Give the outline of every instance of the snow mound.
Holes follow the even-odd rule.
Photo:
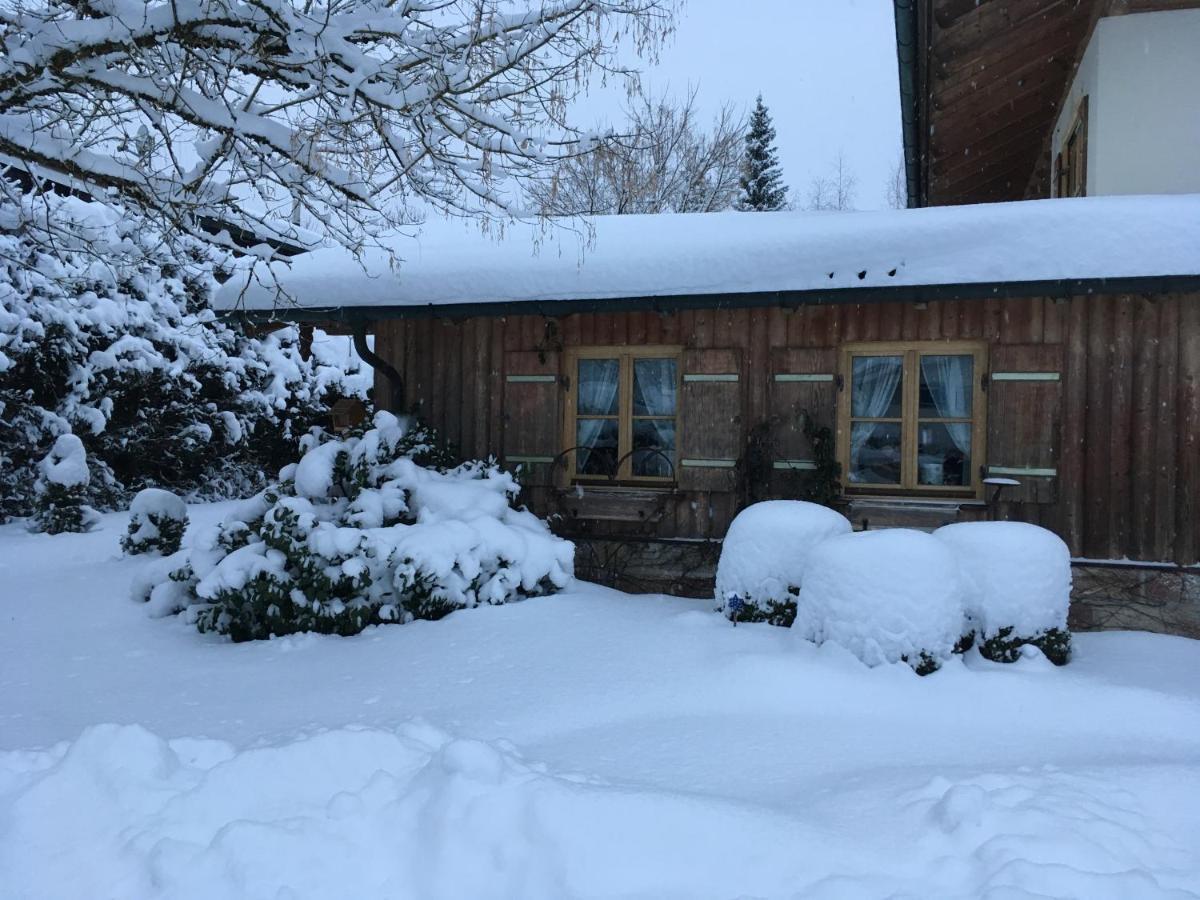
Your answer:
[[[931,665],[948,658],[962,633],[964,614],[963,587],[954,556],[945,544],[926,533],[906,529],[889,529],[840,535],[827,539],[814,550],[806,567],[795,626],[802,636],[817,643],[833,642],[847,649],[869,666],[906,661],[918,668],[926,655]]]
[[[751,504],[734,518],[723,541],[716,577],[716,600],[722,610],[731,615],[730,599],[735,598],[745,606],[738,610],[738,618],[744,620],[765,620],[784,625],[790,624],[804,567],[814,547],[826,538],[852,531],[851,523],[842,515],[826,507],[804,501],[774,500]]]
[[[49,453],[42,461],[39,467],[41,476],[47,483],[58,485],[64,488],[79,488],[86,487],[90,480],[86,452],[82,442],[75,434],[61,434],[55,441]]]
[[[237,752],[225,742],[193,739],[167,741],[139,726],[100,725],[89,728],[74,742],[40,753],[0,754],[0,771],[11,772],[0,796],[8,814],[0,822],[0,865],[7,892],[26,899],[105,896],[174,898],[261,897],[313,898],[360,897],[554,900],[577,896],[736,896],[742,885],[766,894],[775,878],[729,868],[724,844],[731,824],[751,847],[777,840],[781,824],[769,815],[750,816],[734,805],[648,791],[619,790],[583,777],[555,775],[506,743],[458,739],[419,721],[394,730],[336,729],[281,745]]]
[[[130,554],[158,552],[168,556],[178,551],[188,522],[187,505],[182,499],[169,491],[156,488],[148,488],[139,492],[131,503],[128,530],[121,542],[122,550]]]
[[[964,578],[967,625],[983,639],[995,637],[1002,628],[1011,627],[1015,635],[1031,638],[1054,628],[1066,629],[1072,581],[1069,548],[1056,534],[1038,526],[1020,522],[969,522],[946,525],[934,532],[934,537],[945,543],[956,557]]]
[[[187,504],[180,497],[169,491],[156,488],[148,488],[137,493],[129,508],[131,515],[146,518],[152,515],[175,521],[187,521]]]

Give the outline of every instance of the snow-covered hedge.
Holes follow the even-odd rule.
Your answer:
[[[716,576],[716,599],[721,611],[733,621],[764,621],[786,627],[791,625],[796,615],[796,605],[804,567],[814,547],[826,538],[852,531],[851,523],[842,515],[826,507],[804,501],[774,500],[749,505],[734,518],[723,541]]]
[[[83,441],[91,475],[82,490],[88,503],[99,508],[118,508],[142,487],[157,486],[202,496],[246,495],[264,484],[263,472],[273,472],[295,456],[299,438],[327,412],[323,389],[344,390],[337,372],[300,358],[296,332],[288,329],[256,340],[218,319],[209,305],[218,260],[198,245],[189,256],[168,255],[159,236],[141,220],[77,198],[47,196],[0,200],[0,520],[32,514],[37,503],[38,464],[62,434],[73,434]],[[38,239],[52,226],[54,240]]]
[[[37,465],[38,476],[35,486],[36,505],[35,524],[38,529],[50,534],[87,531],[94,518],[94,513],[85,503],[84,497],[90,478],[86,451],[81,441],[74,434],[63,434],[56,439],[49,452]]]
[[[1070,635],[1067,625],[1072,579],[1069,548],[1056,534],[1038,526],[1019,522],[972,522],[951,524],[938,529],[933,535],[949,547],[960,564],[966,588],[966,628],[985,657],[1006,663],[1016,660],[1023,644],[1034,644],[1057,665],[1067,663],[1070,652]]]
[[[187,506],[182,499],[168,491],[149,487],[139,492],[130,506],[130,520],[127,533],[121,540],[122,550],[129,554],[154,553],[166,556],[179,552],[188,521]]]
[[[338,439],[318,430],[305,441],[306,452],[298,464],[285,468],[279,483],[253,498],[221,525],[200,535],[193,548],[152,563],[133,585],[134,597],[152,602],[154,613],[165,614],[185,609],[200,630],[224,633],[239,641],[303,631],[353,635],[369,625],[441,617],[454,610],[484,604],[498,604],[555,591],[565,585],[573,573],[574,545],[557,537],[532,513],[512,506],[520,488],[511,475],[489,462],[470,462],[447,468],[439,457],[432,434],[410,422],[381,411],[367,431]]]
[[[869,666],[905,661],[922,675],[936,670],[952,653],[962,633],[964,617],[964,589],[956,561],[947,544],[926,533],[905,529],[887,529],[839,535],[822,542],[811,555],[805,570],[794,629],[803,637],[818,643],[829,641],[846,648]]]

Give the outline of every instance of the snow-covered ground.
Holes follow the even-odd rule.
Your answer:
[[[443,621],[376,628],[354,638],[304,636],[239,646],[201,635],[178,619],[154,620],[127,598],[129,580],[146,559],[121,559],[117,545],[126,517],[109,514],[97,533],[48,537],[0,528],[0,898],[341,898],[800,897],[1179,898],[1200,896],[1200,642],[1138,633],[1080,634],[1074,663],[1061,670],[1035,658],[1007,666],[957,659],[923,680],[902,664],[868,669],[842,650],[805,644],[787,630],[758,624],[733,627],[704,601],[623,594],[583,584],[558,596],[455,613]],[[228,505],[192,506],[193,520],[215,522]]]

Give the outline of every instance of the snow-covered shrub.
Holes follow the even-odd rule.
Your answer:
[[[95,516],[85,502],[85,492],[90,480],[87,456],[82,442],[74,434],[63,434],[56,439],[49,452],[38,464],[39,478],[36,484],[37,505],[35,519],[37,529],[50,534],[87,531]]]
[[[831,641],[847,649],[869,666],[905,661],[922,675],[936,670],[951,654],[961,634],[964,617],[964,590],[955,559],[946,544],[923,532],[904,529],[887,529],[839,535],[822,542],[811,554],[805,571],[794,628],[804,637],[817,643]]]
[[[723,541],[716,577],[716,599],[720,610],[733,621],[765,621],[773,625],[790,626],[796,615],[796,601],[800,588],[803,569],[814,547],[826,538],[852,531],[851,523],[842,515],[826,507],[804,501],[772,500],[749,505],[734,518]]]
[[[183,500],[171,492],[155,488],[147,488],[137,493],[130,507],[130,518],[127,533],[121,540],[122,550],[128,554],[156,553],[167,557],[179,551],[188,522],[187,507]]]
[[[280,482],[243,504],[226,522],[198,535],[193,548],[159,561],[133,585],[133,597],[151,602],[157,614],[185,608],[200,630],[220,632],[240,641],[304,631],[351,635],[372,624],[439,618],[460,608],[504,603],[557,590],[565,585],[573,572],[573,545],[552,535],[544,523],[528,511],[512,507],[519,489],[512,476],[490,462],[470,462],[448,468],[430,431],[381,411],[368,429],[337,438],[317,429],[304,442],[305,452],[299,463],[284,468]]]
[[[295,455],[299,438],[327,412],[323,388],[341,389],[328,368],[301,359],[294,328],[256,339],[216,317],[209,304],[219,259],[197,244],[189,255],[171,254],[146,222],[73,197],[23,196],[19,202],[0,196],[0,520],[34,512],[38,463],[61,434],[73,433],[83,441],[92,473],[84,498],[97,508],[118,508],[142,487],[156,486],[208,497],[247,494],[264,485],[263,471],[273,472]],[[55,240],[38,239],[53,224]]]
[[[947,525],[933,533],[955,554],[963,574],[966,591],[966,629],[986,658],[1010,663],[1019,657],[1022,644],[1034,644],[1055,664],[1066,664],[1070,653],[1070,635],[1067,625],[1072,579],[1069,548],[1056,534],[1038,526],[1020,522],[970,522]]]

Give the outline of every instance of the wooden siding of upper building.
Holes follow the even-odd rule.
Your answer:
[[[945,205],[1049,197],[1051,132],[1093,30],[1101,17],[1200,7],[1200,0],[917,0],[917,115],[918,205]]]
[[[753,425],[771,421],[777,458],[803,457],[805,451],[794,413],[805,407],[826,424],[835,424],[838,382],[773,379],[776,372],[834,373],[842,344],[867,341],[977,340],[987,343],[991,372],[1061,372],[1060,381],[993,381],[988,391],[988,465],[1056,468],[1057,478],[1028,478],[1000,515],[1041,524],[1062,534],[1076,557],[1197,562],[1200,554],[1200,295],[1178,295],[1005,299],[760,308],[472,318],[456,321],[431,317],[386,320],[377,324],[376,350],[405,376],[409,404],[466,457],[556,455],[562,447],[562,350],[572,346],[662,344],[685,347],[684,370],[738,366],[741,377],[728,396],[683,394],[682,456],[739,454]],[[680,471],[679,488],[649,533],[657,537],[720,538],[741,502],[730,470]],[[538,512],[553,511],[550,466],[534,466],[527,495]],[[381,405],[388,404],[387,383],[376,379]],[[783,491],[779,472],[773,489]]]

